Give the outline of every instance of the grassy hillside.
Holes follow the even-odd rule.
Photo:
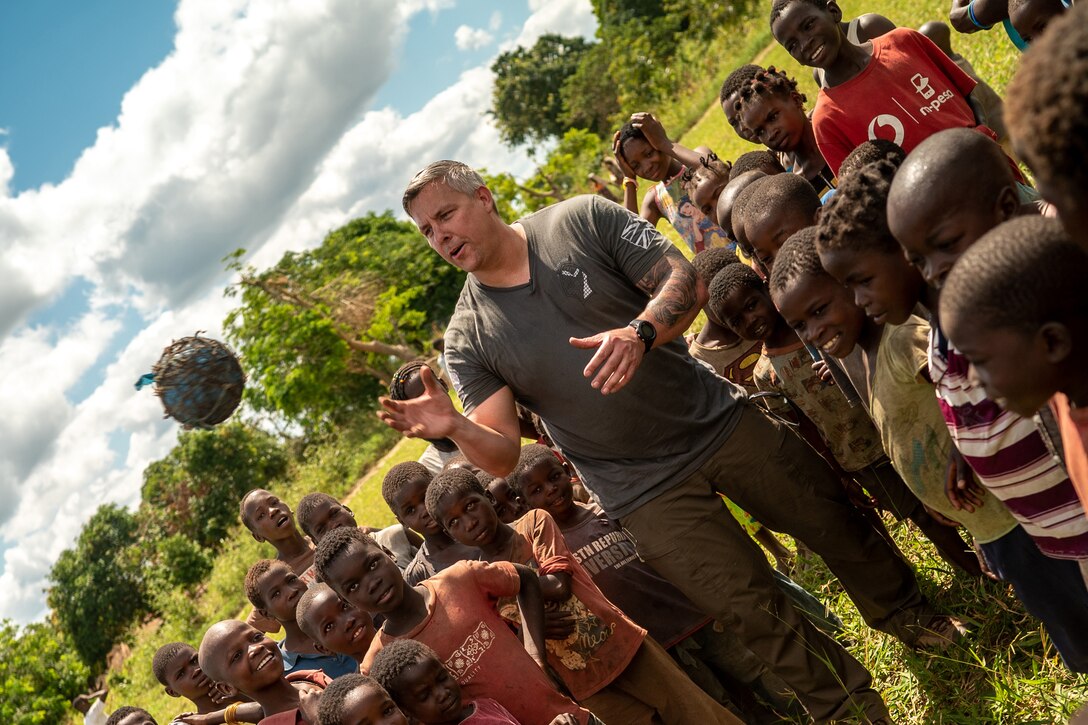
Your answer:
[[[900,545],[917,567],[924,590],[934,601],[963,618],[974,632],[964,646],[938,656],[912,654],[889,637],[869,630],[821,562],[810,562],[797,579],[832,604],[845,621],[854,645],[851,651],[869,668],[899,723],[1064,723],[1075,706],[1088,699],[1088,677],[1074,677],[1065,670],[1040,625],[1026,615],[1004,586],[967,581],[953,576],[928,543],[919,542],[910,526],[888,523]],[[146,707],[164,724],[184,707],[165,695],[150,674],[150,659],[158,645],[176,639],[196,641],[205,627],[219,618],[243,615],[248,609],[240,584],[250,562],[273,552],[257,543],[239,526],[233,532],[203,590],[169,601],[166,619],[148,624],[135,633],[131,656],[111,678],[110,708],[133,703]],[[307,492],[321,489],[344,497],[362,524],[385,525],[393,519],[380,497],[380,479],[393,463],[418,457],[425,444],[404,439],[363,477],[359,476],[378,455],[357,447],[358,439],[348,434],[311,455],[294,470],[288,490],[279,491],[292,505]],[[707,145],[729,160],[754,147],[733,135],[715,101],[722,77],[714,77],[678,97],[676,108],[659,111],[673,131],[691,126],[681,140],[688,146]],[[798,66],[770,38],[763,15],[741,22],[740,30],[720,39],[706,54],[715,56],[718,67],[732,67],[751,60],[783,68],[795,76],[812,103],[817,93],[809,71]],[[953,47],[971,60],[978,72],[1001,93],[1016,67],[1017,55],[999,30],[990,33],[953,37]],[[878,10],[900,25],[915,27],[928,20],[940,19],[948,4],[910,0],[888,0],[872,6],[849,0],[842,3],[849,17],[865,10]]]

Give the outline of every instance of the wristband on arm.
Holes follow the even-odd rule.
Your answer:
[[[967,5],[968,16],[972,23],[978,28],[982,30],[989,30],[993,25],[984,25],[979,22],[975,14],[974,7],[974,0]]]

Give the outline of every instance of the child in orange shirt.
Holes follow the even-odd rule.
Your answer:
[[[480,482],[466,471],[445,470],[435,478],[427,492],[427,508],[456,541],[479,548],[486,560],[524,563],[539,572],[542,596],[554,606],[574,619],[574,630],[564,639],[547,641],[547,661],[575,698],[608,723],[632,722],[657,717],[667,723],[740,723],[738,719],[714,701],[681,672],[665,651],[605,597],[570,552],[556,523],[544,510],[533,509],[511,526],[501,522]]]

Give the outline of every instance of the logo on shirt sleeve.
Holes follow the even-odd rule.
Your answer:
[[[626,242],[642,249],[648,249],[651,243],[656,239],[658,234],[656,228],[651,225],[644,219],[636,215],[631,214],[626,223],[623,231],[620,237]]]

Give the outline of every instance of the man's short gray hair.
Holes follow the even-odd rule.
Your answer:
[[[472,195],[482,186],[486,186],[484,179],[473,169],[462,162],[450,160],[440,160],[432,163],[416,174],[405,190],[402,199],[402,206],[405,212],[410,215],[410,205],[426,186],[438,182],[443,183],[453,190],[468,195]]]

